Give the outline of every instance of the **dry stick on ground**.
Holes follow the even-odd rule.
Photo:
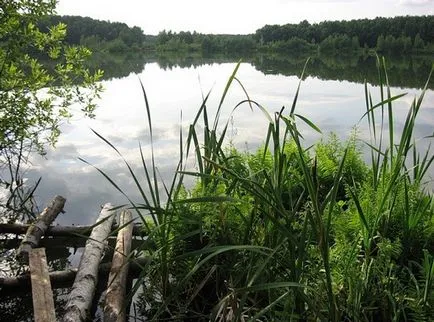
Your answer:
[[[111,210],[112,206],[109,202],[104,206],[97,221],[98,225],[93,229],[89,239],[86,244],[80,263],[76,277],[67,301],[63,321],[68,322],[86,321],[88,317],[98,279],[98,269],[103,253],[105,246],[104,242],[107,238],[110,232],[115,213]]]
[[[29,261],[32,289],[32,295],[34,315],[35,322],[54,322],[56,321],[53,296],[48,272],[47,261],[44,248],[36,248],[30,250],[29,257]]]
[[[104,310],[104,322],[122,322],[126,320],[126,304],[125,300],[127,280],[129,267],[128,256],[131,250],[133,228],[132,221],[132,215],[130,211],[124,209],[120,216],[120,224],[122,228],[119,230],[115,250],[113,256],[112,265],[109,277],[109,282],[106,294]]]
[[[48,207],[46,207],[36,220],[36,222],[29,227],[21,245],[18,250],[16,256],[19,261],[24,264],[28,264],[29,254],[30,250],[38,246],[39,241],[44,234],[47,229],[57,216],[63,209],[66,199],[60,196],[56,196],[51,202]]]
[[[29,273],[15,277],[0,277],[0,297],[9,295],[27,293],[31,290],[31,281]],[[60,271],[54,271],[49,273],[49,277],[52,289],[63,288],[68,288],[72,286],[78,270],[77,268],[71,268],[71,269]],[[146,257],[140,257],[130,262],[130,264],[128,277],[133,279],[138,277],[142,271],[143,267],[150,263],[150,258]],[[101,263],[98,271],[99,277],[106,276],[109,274],[111,267],[111,262],[107,263]]]

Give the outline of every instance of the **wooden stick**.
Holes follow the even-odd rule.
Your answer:
[[[130,211],[124,209],[120,216],[120,225],[124,227],[119,230],[115,250],[113,255],[112,266],[110,272],[106,294],[104,310],[104,322],[122,322],[126,321],[126,302],[125,300],[127,281],[129,266],[128,256],[131,250],[133,228],[132,221],[132,215]]]
[[[64,322],[72,322],[85,321],[89,316],[90,309],[96,286],[98,279],[98,269],[105,246],[104,242],[108,236],[110,232],[115,213],[111,210],[112,206],[109,202],[104,206],[97,221],[98,225],[95,226],[87,242],[81,258],[77,274],[66,304],[65,313],[63,319]]]
[[[88,237],[94,226],[51,226],[46,229],[45,236],[62,237],[68,237],[66,236],[75,237]],[[5,234],[9,233],[12,234],[25,234],[31,225],[25,224],[0,224],[0,234]],[[133,236],[140,236],[144,235],[144,233],[141,225],[135,224],[133,227]],[[120,227],[117,225],[112,225],[112,231],[116,231]]]
[[[41,238],[45,233],[45,232],[60,212],[62,212],[66,199],[60,196],[56,196],[51,202],[48,207],[46,207],[36,220],[36,222],[29,227],[21,245],[18,250],[16,256],[19,262],[23,264],[27,264],[29,259],[29,253],[31,249],[37,247]]]
[[[0,277],[0,297],[13,294],[28,293],[31,288],[31,281],[30,274],[25,274],[15,277]],[[61,271],[54,271],[49,273],[49,277],[52,289],[64,288],[68,288],[72,286],[78,270],[76,267]],[[140,274],[144,266],[149,265],[150,259],[146,257],[140,257],[130,262],[130,264],[128,277],[132,279],[137,278]],[[100,277],[109,275],[112,263],[108,262],[109,263],[101,263],[99,267],[98,273]]]
[[[35,322],[56,322],[53,295],[48,272],[47,261],[44,248],[36,248],[30,250],[29,257],[29,261],[32,289],[32,296]]]

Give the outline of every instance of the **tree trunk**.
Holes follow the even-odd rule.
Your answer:
[[[128,257],[131,250],[133,226],[132,221],[132,215],[130,211],[124,210],[120,216],[120,226],[123,227],[119,231],[118,235],[108,282],[108,286],[106,294],[104,310],[104,322],[125,322],[127,314],[126,309],[126,303],[125,299],[128,273],[129,267],[129,262]]]
[[[84,321],[88,318],[98,278],[98,269],[103,253],[105,246],[105,242],[110,232],[115,213],[111,210],[112,206],[109,202],[104,206],[97,221],[97,223],[90,236],[83,253],[75,280],[68,298],[63,319],[66,322],[73,322]]]
[[[29,253],[31,249],[37,247],[40,239],[45,233],[47,229],[57,216],[63,209],[66,199],[60,196],[55,196],[49,206],[45,208],[41,214],[39,215],[34,224],[30,225],[24,238],[22,243],[17,252],[16,256],[19,262],[23,264],[27,264],[29,259]]]

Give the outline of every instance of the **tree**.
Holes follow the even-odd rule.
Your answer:
[[[190,31],[184,32],[182,30],[179,34],[179,37],[181,41],[187,44],[192,44],[194,40],[193,37],[193,36]]]
[[[157,44],[159,45],[163,45],[167,43],[170,39],[170,38],[166,30],[160,31],[157,37]]]
[[[352,45],[352,50],[354,51],[358,51],[360,49],[360,45],[359,40],[357,36],[353,36],[351,39]]]
[[[383,34],[381,34],[377,39],[377,43],[376,47],[377,51],[382,52],[385,50],[385,38]]]
[[[55,10],[56,0],[2,0],[0,5],[0,130],[2,134],[0,138],[0,155],[9,154],[17,148],[21,151],[24,145],[27,149],[43,152],[47,144],[55,145],[60,133],[60,125],[62,121],[71,117],[74,111],[71,106],[77,106],[85,116],[94,117],[95,101],[102,89],[101,85],[97,82],[103,74],[100,70],[92,74],[84,65],[86,60],[92,53],[84,47],[65,46],[64,41],[66,34],[66,25],[62,23],[52,26],[46,33],[38,28],[38,23],[44,16],[53,14]]]
[[[414,41],[414,45],[413,45],[415,49],[416,50],[420,50],[424,48],[425,46],[425,44],[419,33],[417,34],[416,35]]]

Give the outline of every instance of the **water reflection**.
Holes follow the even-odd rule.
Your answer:
[[[146,64],[157,63],[162,70],[171,70],[175,68],[197,68],[205,65],[229,63],[235,63],[241,60],[252,65],[258,70],[266,74],[271,74],[291,76],[299,76],[309,55],[297,55],[267,54],[259,53],[248,56],[239,54],[231,56],[219,54],[211,54],[205,55],[195,52],[179,54],[180,53],[132,52],[127,54],[113,55],[106,53],[95,52],[89,66],[94,69],[100,68],[105,71],[104,78],[108,79],[125,77],[132,73],[139,74],[144,70]],[[306,75],[326,80],[348,81],[363,84],[366,80],[369,84],[378,85],[378,71],[376,67],[376,57],[371,53],[370,55],[342,55],[338,56],[322,55],[316,55],[310,56],[310,62],[306,71]],[[422,88],[427,80],[433,61],[431,56],[407,56],[403,55],[386,57],[389,74],[389,82],[391,86],[405,88]],[[434,79],[428,85],[429,89],[434,89]]]
[[[37,193],[39,204],[45,204],[56,194],[61,194],[68,199],[65,206],[66,214],[59,216],[58,222],[65,224],[92,224],[99,212],[100,205],[109,202],[120,204],[128,203],[127,199],[94,169],[76,158],[81,157],[103,170],[116,181],[124,193],[134,200],[141,199],[122,159],[89,129],[95,130],[115,145],[137,173],[142,183],[145,179],[141,164],[138,142],[142,144],[145,157],[150,160],[150,140],[145,111],[145,105],[139,79],[144,83],[152,111],[155,157],[161,176],[160,181],[170,182],[178,159],[180,126],[184,128],[184,133],[201,105],[203,96],[212,89],[208,104],[210,116],[215,112],[227,81],[235,66],[235,61],[225,62],[226,57],[215,63],[204,58],[198,61],[181,57],[171,63],[170,56],[163,59],[155,57],[146,62],[139,73],[140,63],[132,63],[137,69],[124,78],[104,80],[106,90],[102,97],[96,120],[77,119],[63,126],[63,133],[56,149],[51,150],[45,158],[34,157],[32,169],[26,174],[33,180],[43,177]],[[375,64],[370,58],[362,63],[358,60],[349,60],[348,65],[350,70],[347,74],[343,72],[345,64],[325,62],[319,58],[313,60],[302,86],[297,106],[298,112],[311,119],[326,133],[333,131],[341,137],[347,137],[365,111],[364,85],[356,83],[364,75],[371,75],[363,66],[371,64],[371,69],[375,71]],[[246,62],[242,64],[237,75],[252,99],[260,103],[272,113],[279,111],[282,106],[290,107],[299,79],[292,74],[299,74],[304,63],[304,57],[291,64],[286,60],[277,60],[273,58],[257,57],[250,63]],[[224,103],[221,123],[230,122],[230,140],[241,150],[254,149],[264,143],[267,124],[265,116],[258,110],[252,112],[247,105],[242,105],[232,114],[233,107],[246,97],[241,87],[234,83]],[[415,133],[419,137],[432,134],[434,115],[434,91],[428,91]],[[401,128],[412,99],[420,91],[413,89],[392,88],[393,94],[409,92],[408,96],[394,104],[397,132]],[[306,144],[312,143],[321,137],[303,127]],[[363,139],[369,138],[363,121],[359,126],[359,136]],[[409,76],[407,87],[418,86],[419,81]],[[369,87],[373,92],[373,100],[378,100],[378,87]],[[351,75],[352,70],[354,81],[343,81],[344,77]],[[335,75],[336,80],[326,80],[329,74]],[[421,68],[425,63],[416,64],[411,66]],[[405,77],[397,76],[404,81]]]
[[[370,55],[366,56],[320,56],[312,57],[305,74],[325,80],[334,80],[355,82],[363,84],[365,80],[370,84],[379,85],[378,72],[376,66],[376,57]],[[386,57],[386,64],[388,69],[389,83],[391,86],[404,88],[423,88],[430,72],[432,64],[432,57],[418,56],[396,56],[396,57]],[[306,60],[306,57],[295,58],[278,55],[256,57],[253,63],[257,69],[267,74],[299,75],[301,68]],[[427,86],[432,89],[434,88],[434,79]]]
[[[141,142],[146,160],[150,160],[151,154],[150,134],[147,125],[144,102],[139,79],[144,83],[152,111],[155,160],[159,170],[159,181],[170,182],[178,160],[180,127],[185,132],[202,103],[202,97],[212,90],[207,106],[211,118],[215,112],[227,82],[235,66],[238,57],[153,56],[147,57],[132,54],[128,56],[101,57],[93,65],[105,69],[104,92],[101,99],[95,120],[75,119],[61,127],[63,132],[56,149],[50,149],[45,157],[33,156],[30,167],[25,174],[29,185],[43,178],[35,194],[38,205],[43,208],[57,193],[67,198],[65,206],[66,213],[58,216],[57,224],[93,225],[103,203],[125,204],[129,201],[96,170],[78,159],[82,158],[100,168],[117,183],[121,190],[133,200],[140,201],[140,196],[121,157],[91,131],[92,128],[114,144],[137,174],[140,182],[145,183],[138,142]],[[374,58],[370,57],[350,57],[344,58],[316,57],[311,60],[298,100],[297,111],[317,124],[326,136],[332,131],[342,138],[346,138],[357,124],[360,139],[368,140],[368,133],[364,122],[359,123],[361,115],[365,112],[365,104],[363,80],[372,81],[373,101],[379,101]],[[305,62],[305,57],[293,58],[261,55],[244,59],[237,76],[251,97],[272,113],[279,111],[282,106],[290,107],[299,81],[298,77]],[[242,105],[233,113],[234,106],[246,97],[241,87],[234,83],[230,89],[223,106],[221,123],[230,122],[228,140],[242,150],[254,150],[264,142],[267,125],[266,119],[260,110],[251,111],[247,105]],[[392,94],[410,93],[394,104],[395,119],[395,131],[401,132],[410,103],[424,82],[430,66],[429,60],[422,58],[404,58],[389,61]],[[415,137],[420,138],[433,134],[434,122],[434,91],[428,90],[415,131]],[[5,302],[11,305],[4,314],[12,319],[29,316],[32,312],[18,309],[31,301],[30,297],[20,299],[12,298]],[[321,136],[302,126],[302,131],[307,146]],[[422,141],[422,149],[426,148],[430,141]],[[433,80],[428,87],[433,88]]]

